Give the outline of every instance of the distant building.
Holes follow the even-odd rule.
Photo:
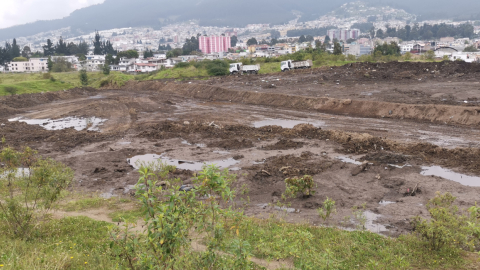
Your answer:
[[[199,48],[202,53],[207,54],[222,52],[228,52],[228,49],[232,48],[231,47],[231,37],[227,36],[200,36],[199,39]]]
[[[48,58],[32,58],[28,60],[30,61],[20,62],[11,62],[7,64],[7,66],[6,71],[13,72],[31,73],[32,72],[47,72],[48,70],[48,66],[47,64]]]
[[[361,44],[353,44],[348,46],[348,52],[346,49],[346,54],[354,55],[357,57],[364,55],[371,54],[372,50],[373,49],[369,46],[365,46]]]
[[[358,38],[360,35],[360,30],[356,29],[332,29],[327,31],[327,34],[332,41],[335,39],[341,40],[345,41],[349,39],[358,39]]]

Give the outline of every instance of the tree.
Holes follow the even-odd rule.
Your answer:
[[[232,36],[231,39],[231,47],[236,47],[236,45],[238,41],[238,40],[237,36]]]
[[[103,48],[101,40],[101,38],[98,32],[96,32],[95,37],[93,42],[94,48],[94,55],[101,55],[103,52]]]
[[[153,51],[151,50],[146,50],[143,55],[144,59],[151,57],[155,56],[154,55]]]
[[[270,33],[271,38],[274,39],[279,39],[281,37],[281,33],[279,31],[275,30],[271,30]]]
[[[72,71],[72,64],[63,57],[57,57],[53,63],[52,68],[51,70],[49,67],[49,71],[54,72],[67,72]]]
[[[167,52],[167,58],[172,58],[177,57],[181,55],[182,55],[183,50],[181,48],[178,48],[171,50]]]
[[[43,46],[42,45],[44,52],[44,56],[49,56],[54,55],[55,51],[55,48],[53,44],[50,39],[47,39],[47,44]]]
[[[135,50],[126,50],[128,51],[123,51],[118,53],[116,59],[118,59],[123,57],[130,58],[130,59],[133,58],[139,58],[139,55],[137,51]]]
[[[22,57],[28,58],[30,57],[32,53],[30,48],[29,46],[25,46],[22,51],[21,56],[22,54]]]
[[[81,41],[78,45],[78,53],[85,55],[87,55],[89,50],[89,46],[85,41]]]
[[[301,35],[298,41],[300,43],[306,42],[306,37],[303,35]]]
[[[183,53],[184,55],[188,55],[199,50],[199,42],[198,37],[201,35],[199,34],[198,33],[197,37],[192,36],[190,39],[186,39],[185,43],[183,46]]]
[[[50,56],[49,55],[47,62],[47,66],[49,71],[51,71],[53,68],[53,63]]]
[[[12,48],[12,58],[19,57],[21,54],[19,45],[17,45],[16,39],[13,39]]]
[[[369,31],[370,38],[373,38],[375,35],[375,28],[373,25]]]
[[[355,39],[351,38],[349,39],[347,39],[346,42],[348,44],[350,44],[356,41]]]
[[[79,79],[80,77],[80,81],[82,85],[83,86],[87,86],[88,84],[88,75],[86,70],[84,69],[83,68],[80,72]]]
[[[384,38],[384,31],[382,29],[378,29],[376,35],[377,38]]]
[[[111,65],[115,63],[115,60],[112,54],[107,54],[106,58],[105,59],[105,63],[109,65]]]
[[[56,46],[55,49],[55,53],[58,55],[70,55],[69,50],[68,52],[67,44],[64,42],[62,37],[60,37],[59,41]]]
[[[103,74],[105,75],[109,75],[110,73],[110,66],[106,61],[105,63],[102,67]]]
[[[473,45],[471,45],[466,47],[465,47],[463,51],[466,52],[476,52],[480,51]]]
[[[254,45],[258,45],[258,40],[257,42],[256,38],[251,38],[247,41],[247,45],[249,46]]]
[[[339,42],[335,42],[334,44],[334,48],[333,53],[335,55],[341,55],[342,53],[342,48]]]
[[[309,35],[308,34],[305,38],[307,42],[309,42],[314,41],[314,40],[313,36]]]

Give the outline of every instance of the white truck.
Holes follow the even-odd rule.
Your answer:
[[[281,71],[283,72],[288,71],[294,69],[302,69],[311,68],[312,66],[312,62],[311,60],[301,61],[296,61],[289,60],[285,61],[282,61],[281,64]]]
[[[234,64],[230,64],[230,69],[229,67],[230,74],[245,74],[243,73],[250,74],[258,74],[258,72],[260,69],[260,65],[244,65],[241,63],[232,63]]]

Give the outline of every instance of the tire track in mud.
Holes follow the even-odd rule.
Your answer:
[[[313,110],[324,113],[367,118],[383,118],[406,119],[417,121],[423,121],[441,124],[455,125],[478,126],[480,123],[480,107],[471,107],[431,104],[408,104],[387,102],[329,98],[325,97],[309,97],[284,94],[233,90],[205,85],[178,83],[152,82],[132,82],[127,84],[126,89],[134,91],[136,89],[166,91],[185,97],[208,100],[232,102],[253,105],[269,106],[305,110]]]

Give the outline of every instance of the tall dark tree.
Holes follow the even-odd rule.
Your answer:
[[[23,56],[21,57],[29,58],[31,55],[32,54],[31,49],[29,46],[25,46],[22,51],[21,55]]]
[[[101,55],[103,52],[103,48],[101,40],[101,38],[98,32],[96,32],[95,37],[93,42],[94,50],[94,55]]]
[[[303,35],[301,35],[298,41],[300,43],[306,42],[306,37]]]
[[[43,46],[44,54],[44,56],[49,56],[54,55],[55,51],[55,49],[54,45],[49,38],[48,40],[47,38],[47,44]]]
[[[12,58],[20,57],[21,55],[21,53],[19,45],[17,43],[15,38],[13,39],[12,48]]]
[[[232,36],[231,39],[231,47],[236,47],[236,45],[238,41],[238,37],[236,36]]]
[[[254,45],[258,45],[258,40],[257,42],[256,38],[251,38],[247,41],[247,45],[249,46]]]
[[[144,56],[143,54],[144,59],[146,58],[153,57],[154,55],[153,51],[151,50],[148,50],[144,51]]]
[[[335,42],[334,44],[334,48],[333,53],[335,55],[341,55],[342,53],[342,48],[339,42]]]
[[[188,55],[195,51],[198,51],[199,49],[199,42],[198,38],[200,35],[199,33],[196,38],[192,36],[190,39],[186,39],[185,43],[183,46],[183,53],[184,55]]]
[[[64,41],[62,37],[61,36],[55,48],[55,53],[58,55],[63,55],[67,56],[70,55],[70,51],[69,53],[67,45]]]
[[[86,41],[81,41],[78,45],[78,53],[85,55],[87,55],[89,50],[89,46]]]

